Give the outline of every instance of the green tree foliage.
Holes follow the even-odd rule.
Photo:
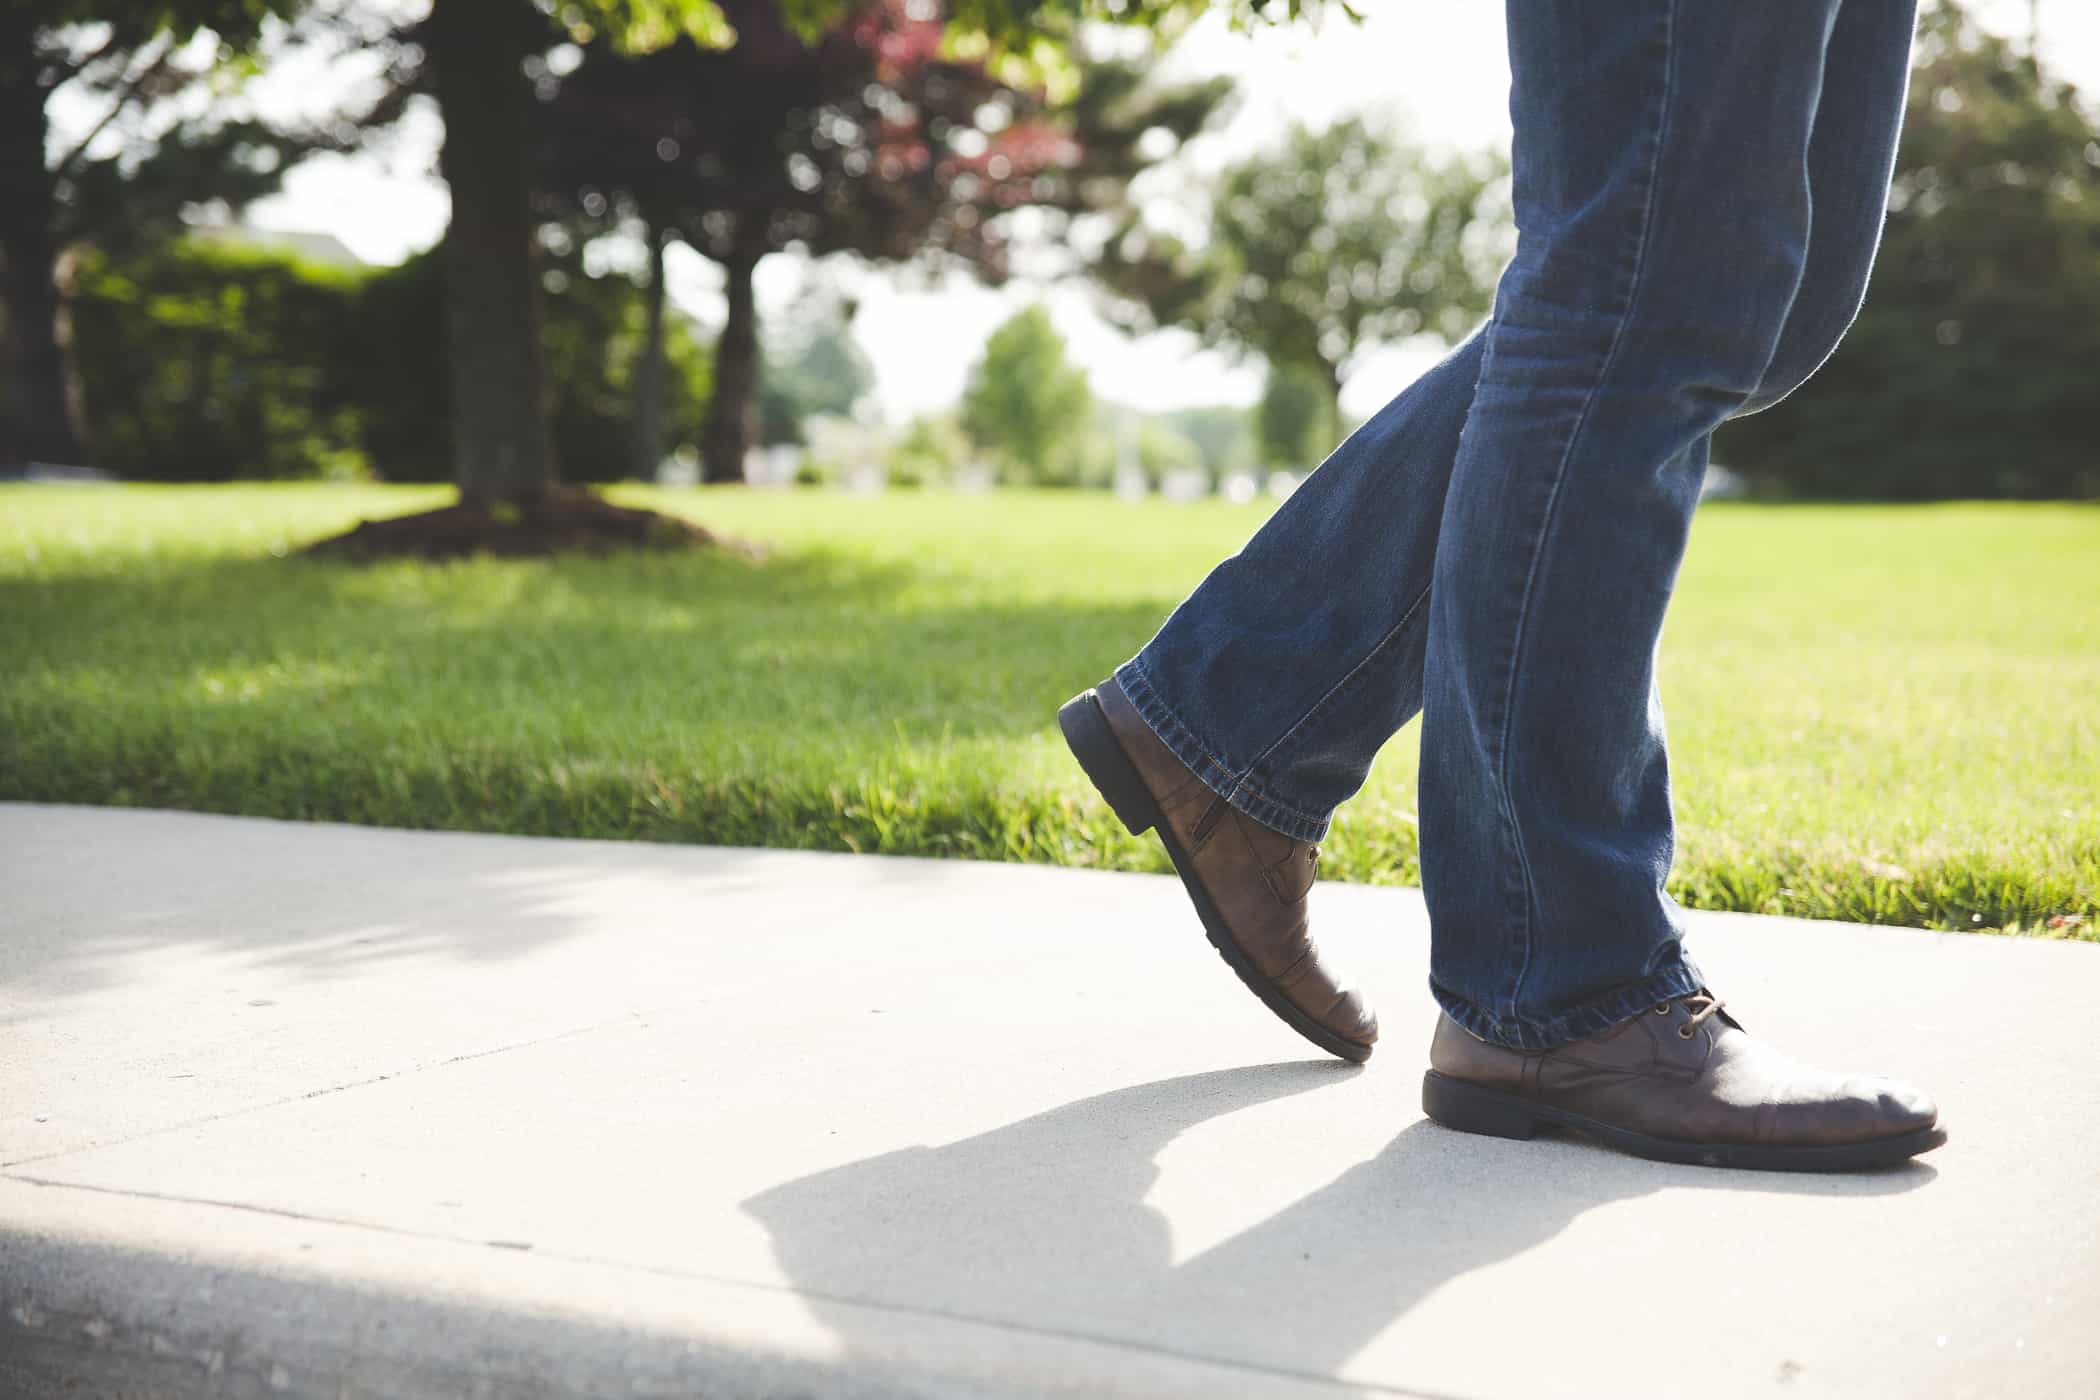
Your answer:
[[[810,197],[823,189],[822,171],[782,159],[776,111],[817,123],[820,103],[795,104],[799,65],[828,25],[896,17],[926,27],[908,5],[850,3],[795,6],[800,35],[783,30],[777,0],[575,0],[542,9],[526,0],[433,0],[429,19],[416,30],[447,131],[439,162],[451,196],[448,339],[456,478],[465,512],[499,527],[503,519],[606,518],[559,492],[554,446],[547,420],[533,193],[550,187],[535,159],[534,98],[545,99],[546,12],[580,46],[606,35],[622,52],[670,54],[650,72],[667,73],[683,58],[705,65],[703,50],[741,49],[760,82],[740,85],[748,100],[724,108],[708,103],[716,81],[660,86],[607,129],[627,126],[628,174],[649,160],[686,165],[688,176],[737,190],[735,202],[703,210],[678,232],[724,260],[730,313],[716,347],[714,407],[702,443],[704,473],[712,479],[738,479],[756,415],[759,357],[752,270],[769,250],[781,208],[822,229],[831,207]],[[904,124],[909,112],[889,111],[851,140],[834,130],[838,164],[855,176],[909,190],[915,170],[909,150],[883,150],[892,121]],[[421,548],[423,522],[403,521],[391,528],[361,530],[360,551]],[[882,63],[953,64],[932,45],[907,41],[882,45]],[[629,436],[631,453],[646,458],[654,408]],[[611,211],[614,201],[601,190],[580,200],[591,218]],[[599,93],[616,106],[625,88],[644,86],[637,71]],[[660,370],[649,356],[644,402],[654,404]],[[659,259],[649,285],[660,308],[663,283]],[[652,310],[647,341],[655,345],[662,317]],[[593,164],[609,182],[614,163],[601,156]],[[1028,163],[1000,150],[996,157],[1018,168]],[[696,104],[701,119],[675,130]],[[651,236],[652,257],[660,259],[662,236]],[[665,212],[651,200],[650,219]]]
[[[1256,433],[1265,467],[1303,471],[1317,465],[1338,442],[1338,426],[1334,414],[1335,406],[1325,379],[1318,373],[1299,366],[1271,366],[1255,415]]]
[[[778,385],[781,399],[793,409],[789,427],[798,427],[801,420],[818,415],[851,416],[855,407],[874,387],[874,368],[845,325],[840,323],[826,333],[811,337],[782,357],[770,360],[769,380]],[[767,439],[778,442],[800,441],[798,434]]]
[[[997,284],[1008,272],[1010,214],[1025,205],[1069,216],[1120,207],[1130,179],[1206,124],[1229,88],[1222,80],[1170,87],[1148,82],[1140,64],[1091,62],[1075,52],[1078,76],[1070,97],[1052,106],[1038,84],[1007,82],[979,48],[957,53],[950,24],[905,0],[868,0],[798,35],[772,0],[719,0],[734,41],[722,46],[682,40],[641,56],[595,42],[542,106],[538,146],[545,199],[558,216],[608,227],[635,226],[658,257],[666,239],[681,240],[723,268],[729,313],[718,343],[718,393],[703,465],[709,480],[736,480],[755,425],[759,441],[782,440],[778,411],[799,395],[768,392],[751,282],[760,261],[778,251],[849,252],[874,261],[935,260]]]
[[[950,414],[921,415],[913,420],[891,446],[885,462],[888,483],[894,487],[913,488],[943,484],[950,479],[955,469],[970,458],[971,443],[956,417]]]
[[[962,402],[962,424],[973,442],[999,465],[1003,478],[1014,483],[1078,486],[1089,473],[1088,434],[1092,412],[1092,395],[1084,372],[1066,361],[1065,343],[1044,307],[1037,305],[1022,310],[1000,326],[988,340],[983,357],[972,370]]]
[[[128,477],[172,482],[321,476],[354,462],[358,413],[337,359],[337,346],[359,294],[358,274],[300,262],[277,253],[172,242],[120,261],[96,249],[83,254],[72,313],[76,363],[102,466]]]
[[[448,323],[455,477],[474,507],[506,502],[542,512],[554,496],[555,456],[544,414],[545,367],[541,353],[540,285],[530,231],[527,95],[541,10],[524,0],[434,0],[430,20],[416,27],[412,47],[427,54],[447,132],[441,166],[451,188],[454,223],[445,244],[453,261]],[[115,17],[108,46],[97,44],[95,58],[151,33],[205,25],[229,40],[251,35],[266,14],[292,8],[296,0],[163,0],[122,7],[97,0],[32,0],[6,9],[17,30]],[[1077,19],[1090,16],[1168,27],[1203,6],[1189,3],[1008,3],[961,2],[954,11],[961,24],[991,33],[1001,45],[1000,65],[1036,63],[1071,37]],[[653,51],[686,36],[717,49],[739,37],[714,0],[568,0],[553,16],[580,43],[603,34],[630,51]],[[863,8],[851,0],[810,0],[785,6],[809,36]],[[55,354],[30,355],[48,383],[26,398],[49,404],[58,378]],[[1297,14],[1300,0],[1239,0],[1240,14]],[[42,303],[14,309],[13,334],[46,320]],[[23,257],[19,247],[8,255],[9,268],[44,267],[47,257]],[[0,50],[13,59],[31,48],[0,34]],[[747,7],[747,27],[756,27],[767,7]],[[32,64],[34,81],[19,88],[50,86]],[[29,124],[0,120],[0,129],[24,131]],[[749,400],[748,383],[730,398]],[[733,352],[756,339],[735,337]],[[755,355],[734,354],[732,362],[755,361]],[[10,362],[24,361],[10,342]]]
[[[338,367],[352,382],[351,395],[365,410],[359,440],[374,473],[389,480],[438,482],[452,479],[450,384],[445,373],[446,272],[441,250],[434,250],[366,281]],[[551,440],[568,480],[582,484],[632,478],[638,466],[624,449],[633,381],[642,357],[644,310],[640,293],[626,279],[610,274],[595,277],[585,274],[579,249],[544,255],[542,344],[551,392],[547,414]],[[666,396],[665,440],[672,446],[696,446],[711,382],[711,360],[689,323],[673,317],[665,334],[665,361],[673,392]]]
[[[176,241],[121,260],[97,251],[84,256],[74,314],[77,362],[106,465],[126,476],[179,482],[363,472],[401,482],[451,479],[443,258],[435,252],[377,272],[315,266],[274,252]],[[587,277],[572,255],[549,265],[544,344],[555,392],[549,414],[554,440],[576,481],[612,481],[628,474],[628,459],[619,451],[631,377],[640,352],[642,309],[635,288],[618,276]],[[710,375],[707,355],[683,323],[674,323],[667,356],[684,406],[668,423],[673,442],[696,443]]]
[[[1206,469],[1214,480],[1234,471],[1249,469],[1255,465],[1256,447],[1249,409],[1235,405],[1209,405],[1173,410],[1160,416],[1164,424],[1196,444]]]
[[[945,24],[902,0],[874,0],[808,40],[789,29],[773,0],[721,0],[734,42],[715,48],[684,40],[641,56],[594,43],[540,112],[541,180],[554,210],[606,225],[638,224],[651,247],[676,237],[722,267],[729,313],[717,343],[718,395],[702,450],[708,480],[741,480],[744,452],[757,434],[763,364],[752,281],[762,259],[791,246],[818,255],[843,251],[884,262],[937,253],[996,280],[1005,274],[1004,213],[1039,198],[1033,182],[1047,169],[1070,161],[1070,139],[1039,121],[1040,101],[994,77],[982,62],[944,54]]]
[[[993,38],[1018,57],[1055,62],[1057,45],[1070,40],[1084,22],[1104,22],[1176,32],[1197,16],[1215,9],[1229,14],[1236,24],[1271,23],[1335,14],[1354,18],[1360,9],[1344,0],[948,0],[947,8],[958,26]],[[851,13],[859,0],[779,0],[782,11],[808,33]],[[659,0],[666,4],[706,5],[709,0]]]
[[[1155,233],[1136,229],[1108,245],[1096,269],[1102,283],[1136,309],[1141,324],[1183,324],[1209,341],[1260,353],[1272,363],[1312,372],[1325,381],[1332,416],[1349,363],[1364,348],[1425,332],[1456,340],[1486,312],[1505,248],[1493,204],[1501,162],[1490,155],[1434,157],[1354,116],[1322,132],[1294,126],[1280,146],[1227,168],[1212,197],[1209,244],[1197,250]]]
[[[560,493],[556,429],[551,417],[541,263],[534,206],[537,81],[547,76],[543,54],[564,37],[584,44],[603,34],[622,47],[646,51],[688,36],[721,42],[728,36],[719,9],[707,0],[571,0],[543,7],[532,0],[432,0],[428,17],[398,37],[416,58],[399,86],[427,86],[435,97],[446,129],[439,161],[452,211],[444,243],[447,365],[453,469],[463,508],[500,532],[505,516],[537,521],[564,514],[581,527],[614,522],[608,513]],[[407,518],[362,531],[361,553],[423,549],[426,520]],[[650,313],[648,337],[655,342],[663,321],[659,299]],[[663,369],[652,356],[649,376],[659,382]],[[660,298],[661,268],[651,287]]]
[[[1170,476],[1178,472],[1207,470],[1204,455],[1196,442],[1154,416],[1146,416],[1137,423],[1135,438],[1135,460],[1148,484],[1156,488]]]
[[[2095,374],[2100,362],[2100,129],[2078,93],[2007,41],[1982,31],[1959,6],[1942,3],[1925,12],[1886,230],[1865,305],[1843,344],[1822,371],[1780,406],[1723,428],[1715,456],[1756,480],[1808,496],[1894,498],[2100,496],[2100,437],[2093,429]]]
[[[1135,470],[1151,488],[1159,488],[1174,474],[1192,471],[1213,483],[1230,472],[1248,470],[1255,461],[1248,429],[1251,414],[1245,407],[1204,407],[1151,411],[1104,399],[1095,400],[1088,440],[1082,455],[1084,485],[1113,486],[1125,470]]]
[[[1069,52],[1071,93],[1054,107],[1055,119],[1072,140],[1071,160],[1038,171],[1030,189],[1035,202],[1069,216],[1104,215],[1112,222],[1111,244],[1142,226],[1139,211],[1130,198],[1130,184],[1142,173],[1168,159],[1227,112],[1233,93],[1232,81],[1226,76],[1172,84],[1159,79],[1153,63],[1127,58],[1100,56],[1081,46]]]
[[[160,101],[224,78],[260,37],[265,20],[301,10],[306,0],[8,0],[0,6],[0,460],[81,461],[86,455],[58,327],[64,313],[64,251],[82,242],[109,248],[136,247],[164,235],[184,205],[216,202],[235,207],[274,189],[286,164],[329,139],[321,134],[279,131],[250,120],[228,120],[216,105],[149,129],[136,118]],[[98,114],[86,132],[62,144],[52,140],[49,111],[61,92]]]
[[[851,333],[852,303],[821,282],[814,282],[795,298],[780,320],[778,337],[767,346],[759,409],[759,440],[768,445],[797,445],[805,441],[802,425],[807,419],[821,415],[848,417],[875,385],[874,367]]]

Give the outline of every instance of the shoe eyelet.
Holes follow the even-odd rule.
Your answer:
[[[1658,1003],[1653,1009],[1655,1014],[1665,1016],[1669,1014],[1671,1008],[1667,1001],[1663,1003]]]
[[[1690,1022],[1686,1022],[1678,1027],[1678,1034],[1680,1038],[1690,1039],[1695,1035],[1695,1031]]]

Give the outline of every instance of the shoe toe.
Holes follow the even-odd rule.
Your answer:
[[[1937,1123],[1938,1110],[1932,1099],[1914,1086],[1898,1081],[1880,1078],[1853,1079],[1846,1086],[1852,1095],[1870,1105],[1877,1135],[1898,1136],[1929,1129]]]
[[[1342,995],[1326,1019],[1330,1027],[1338,1034],[1350,1040],[1369,1046],[1377,1040],[1379,1032],[1377,1017],[1359,992],[1347,989]]]

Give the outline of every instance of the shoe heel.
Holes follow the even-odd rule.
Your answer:
[[[1061,706],[1057,719],[1066,742],[1078,763],[1130,834],[1139,836],[1153,827],[1158,819],[1157,805],[1111,730],[1094,691],[1090,689]]]
[[[1432,1120],[1459,1131],[1518,1140],[1532,1140],[1541,1125],[1539,1120],[1523,1102],[1509,1095],[1465,1083],[1430,1070],[1425,1073],[1423,1084],[1423,1109]]]

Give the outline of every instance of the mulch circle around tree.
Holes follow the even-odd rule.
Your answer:
[[[363,521],[347,533],[317,541],[303,552],[312,557],[354,562],[404,558],[447,560],[482,555],[505,557],[545,557],[566,553],[610,554],[637,551],[681,551],[704,547],[721,549],[756,559],[763,553],[757,545],[715,533],[680,516],[612,504],[587,491],[564,490],[537,504],[490,507],[460,504],[399,517]]]

